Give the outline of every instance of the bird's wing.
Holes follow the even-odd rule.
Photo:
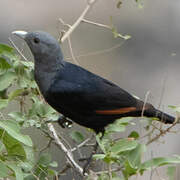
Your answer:
[[[87,114],[93,112],[97,114],[108,115],[129,113],[129,112],[137,110],[137,100],[131,95],[116,85],[100,77],[93,74],[93,76],[86,79],[82,81],[77,82],[77,80],[73,82],[74,81],[67,81],[63,79],[55,81],[55,83],[51,87],[48,93],[49,96],[57,108],[59,106],[78,112]]]

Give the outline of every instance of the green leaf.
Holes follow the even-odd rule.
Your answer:
[[[165,165],[170,164],[175,164],[180,163],[180,157],[178,156],[174,157],[162,157],[154,158],[150,160],[144,162],[141,166],[141,172],[142,174],[144,170],[151,170],[153,166],[153,168],[154,168]]]
[[[18,122],[21,122],[25,120],[25,119],[22,113],[20,112],[12,112],[8,114],[10,117]]]
[[[47,172],[50,177],[53,176],[53,177],[58,174],[55,170],[51,169],[48,169]]]
[[[137,174],[137,169],[131,167],[128,161],[125,161],[124,167],[123,174],[125,178],[125,180],[128,180],[130,176]]]
[[[50,164],[52,159],[51,160],[51,155],[48,153],[43,153],[40,157],[38,163],[39,164],[40,164],[46,167],[46,166],[50,166],[48,165]]]
[[[106,128],[106,132],[108,133],[109,132],[124,132],[125,130],[125,126],[123,125],[118,125],[115,123],[111,123],[113,124],[109,124]]]
[[[20,167],[17,166],[17,164],[14,164],[9,162],[7,163],[8,162],[4,163],[14,172],[16,179],[17,180],[23,180],[24,178],[23,177],[23,173]]]
[[[108,174],[104,173],[102,173],[98,178],[97,180],[109,180],[109,178]],[[95,179],[93,176],[92,178],[91,178],[87,180]]]
[[[138,144],[136,148],[129,152],[128,157],[129,165],[134,169],[139,169],[139,168],[141,164],[141,158],[143,154],[146,150],[146,146],[142,144]]]
[[[0,121],[0,127],[6,131],[9,135],[13,137],[17,140],[28,146],[32,146],[32,142],[29,136],[25,135],[20,133],[19,127],[17,123],[13,121],[7,120],[5,121]]]
[[[133,117],[124,117],[122,118],[118,119],[117,118],[116,123],[122,125],[127,125],[135,118]]]
[[[11,66],[4,58],[0,57],[0,74],[2,74],[6,72],[7,70],[11,68]]]
[[[0,109],[2,109],[8,106],[8,102],[10,102],[6,99],[0,99]]]
[[[118,119],[114,122],[115,123],[110,124],[106,127],[106,131],[107,133],[118,132],[124,132],[127,125],[129,125],[129,123],[135,118],[131,117],[126,117]]]
[[[1,91],[9,87],[15,79],[16,77],[15,73],[13,72],[7,72],[2,75],[0,75],[0,91]]]
[[[7,90],[8,89],[4,89],[6,90],[0,91],[0,99],[8,99]]]
[[[138,139],[139,138],[139,134],[135,131],[132,131],[128,137],[131,138]]]
[[[136,144],[138,143],[134,140],[123,139],[118,141],[111,147],[111,151],[116,154],[126,151],[128,151],[136,148],[138,144]]]
[[[129,35],[123,35],[117,32],[116,28],[114,27],[112,27],[112,32],[114,36],[114,38],[118,38],[119,37],[125,40],[127,40],[131,38],[131,36]]]
[[[49,166],[54,167],[58,167],[58,163],[55,161],[54,161],[50,163]]]
[[[172,110],[176,112],[180,112],[180,107],[178,106],[169,105],[168,107],[172,109]]]
[[[26,158],[26,155],[23,147],[21,143],[11,136],[6,132],[4,130],[0,129],[0,138],[6,149],[7,150],[8,156],[19,156],[17,157],[23,160]]]
[[[175,180],[176,167],[175,166],[171,166],[167,168],[167,175],[169,178],[169,180]]]
[[[2,162],[0,160],[0,178],[3,178],[8,177],[9,168]]]
[[[82,142],[84,139],[84,138],[83,134],[78,131],[72,131],[70,134],[71,138],[78,143]]]
[[[100,160],[104,159],[106,156],[105,154],[94,154],[93,157],[93,159]]]
[[[17,89],[13,91],[9,94],[8,98],[9,100],[10,101],[19,96],[24,92],[24,89]]]
[[[122,3],[122,1],[118,1],[117,5],[115,6],[119,9],[121,7]]]
[[[14,53],[14,49],[11,47],[5,44],[0,44],[0,55],[5,55]]]
[[[34,156],[34,149],[33,148],[28,146],[24,146],[24,150],[26,154],[26,161],[22,163],[25,163],[25,165],[22,164],[23,169],[26,167],[27,172],[28,171],[32,170],[36,162],[36,160]]]
[[[143,2],[142,4],[141,0],[136,0],[134,1],[138,4],[138,8],[142,9],[143,7]]]
[[[34,67],[34,63],[30,61],[20,61],[21,63],[22,64],[27,67],[29,68],[29,67],[33,69]]]

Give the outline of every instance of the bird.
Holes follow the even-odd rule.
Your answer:
[[[34,57],[35,64],[34,69],[34,74],[35,80],[43,96],[47,103],[60,113],[69,118],[74,122],[82,126],[93,129],[97,133],[101,132],[104,133],[105,127],[109,124],[113,123],[116,119],[129,116],[133,117],[137,117],[141,116],[143,110],[143,116],[150,117],[157,117],[162,122],[171,124],[175,122],[175,118],[157,109],[151,103],[146,103],[132,95],[114,83],[79,66],[65,60],[59,43],[53,36],[46,32],[40,31],[27,32],[25,31],[15,31],[11,33],[17,36],[24,40],[27,44]]]

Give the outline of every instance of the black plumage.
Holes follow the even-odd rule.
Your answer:
[[[143,107],[144,105],[144,116],[151,117],[158,117],[163,123],[174,123],[175,118],[154,108],[151,104],[147,103],[145,104],[140,100],[136,98],[115,84],[99,76],[92,73],[81,67],[65,61],[64,60],[59,44],[52,36],[44,32],[29,32],[29,33],[17,31],[13,33],[24,39],[27,43],[35,59],[35,79],[45,99],[52,107],[65,116],[70,118],[73,121],[83,126],[94,129],[97,133],[104,131],[104,127],[120,117],[132,116],[136,117],[141,115]]]

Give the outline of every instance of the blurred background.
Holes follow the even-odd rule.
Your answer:
[[[86,19],[96,22],[109,25],[111,24],[110,18],[112,15],[113,23],[119,33],[132,35],[132,38],[126,41],[119,38],[114,38],[112,32],[106,29],[84,23],[80,24],[71,36],[73,50],[79,64],[83,67],[108,79],[114,82],[131,93],[136,95],[142,99],[144,99],[147,92],[150,91],[148,99],[153,105],[171,114],[174,114],[168,107],[168,105],[179,105],[180,103],[180,47],[180,26],[179,22],[180,14],[180,2],[177,0],[172,1],[164,0],[157,0],[153,2],[146,0],[143,1],[143,8],[138,8],[136,1],[123,1],[122,5],[120,9],[116,8],[117,0],[98,0],[86,17]],[[8,43],[8,38],[13,30],[24,30],[29,31],[40,30],[47,31],[57,38],[63,26],[59,23],[58,19],[61,18],[68,24],[73,24],[85,8],[86,4],[86,0],[71,1],[73,0],[37,0],[26,1],[24,0],[0,0],[0,22],[1,26],[0,33],[0,43]],[[153,157],[160,156],[165,156],[175,154],[180,154],[180,143],[179,138],[180,134],[171,134],[162,137],[159,142],[150,145],[145,160],[152,156],[153,150]],[[153,173],[153,180],[167,179],[165,169],[160,167],[159,174]],[[66,40],[62,45],[63,52],[67,60],[74,63],[71,58],[67,42]],[[63,157],[56,148],[51,149],[53,155],[53,159],[58,160],[61,167]],[[45,144],[39,135],[33,132],[34,138],[34,143],[38,145],[40,141]],[[134,177],[139,180],[150,179],[150,174],[146,172],[143,177]],[[180,175],[177,168],[176,179],[180,180]],[[73,179],[70,175],[65,179]],[[139,125],[139,131],[144,127]],[[177,124],[177,132],[179,128]]]

